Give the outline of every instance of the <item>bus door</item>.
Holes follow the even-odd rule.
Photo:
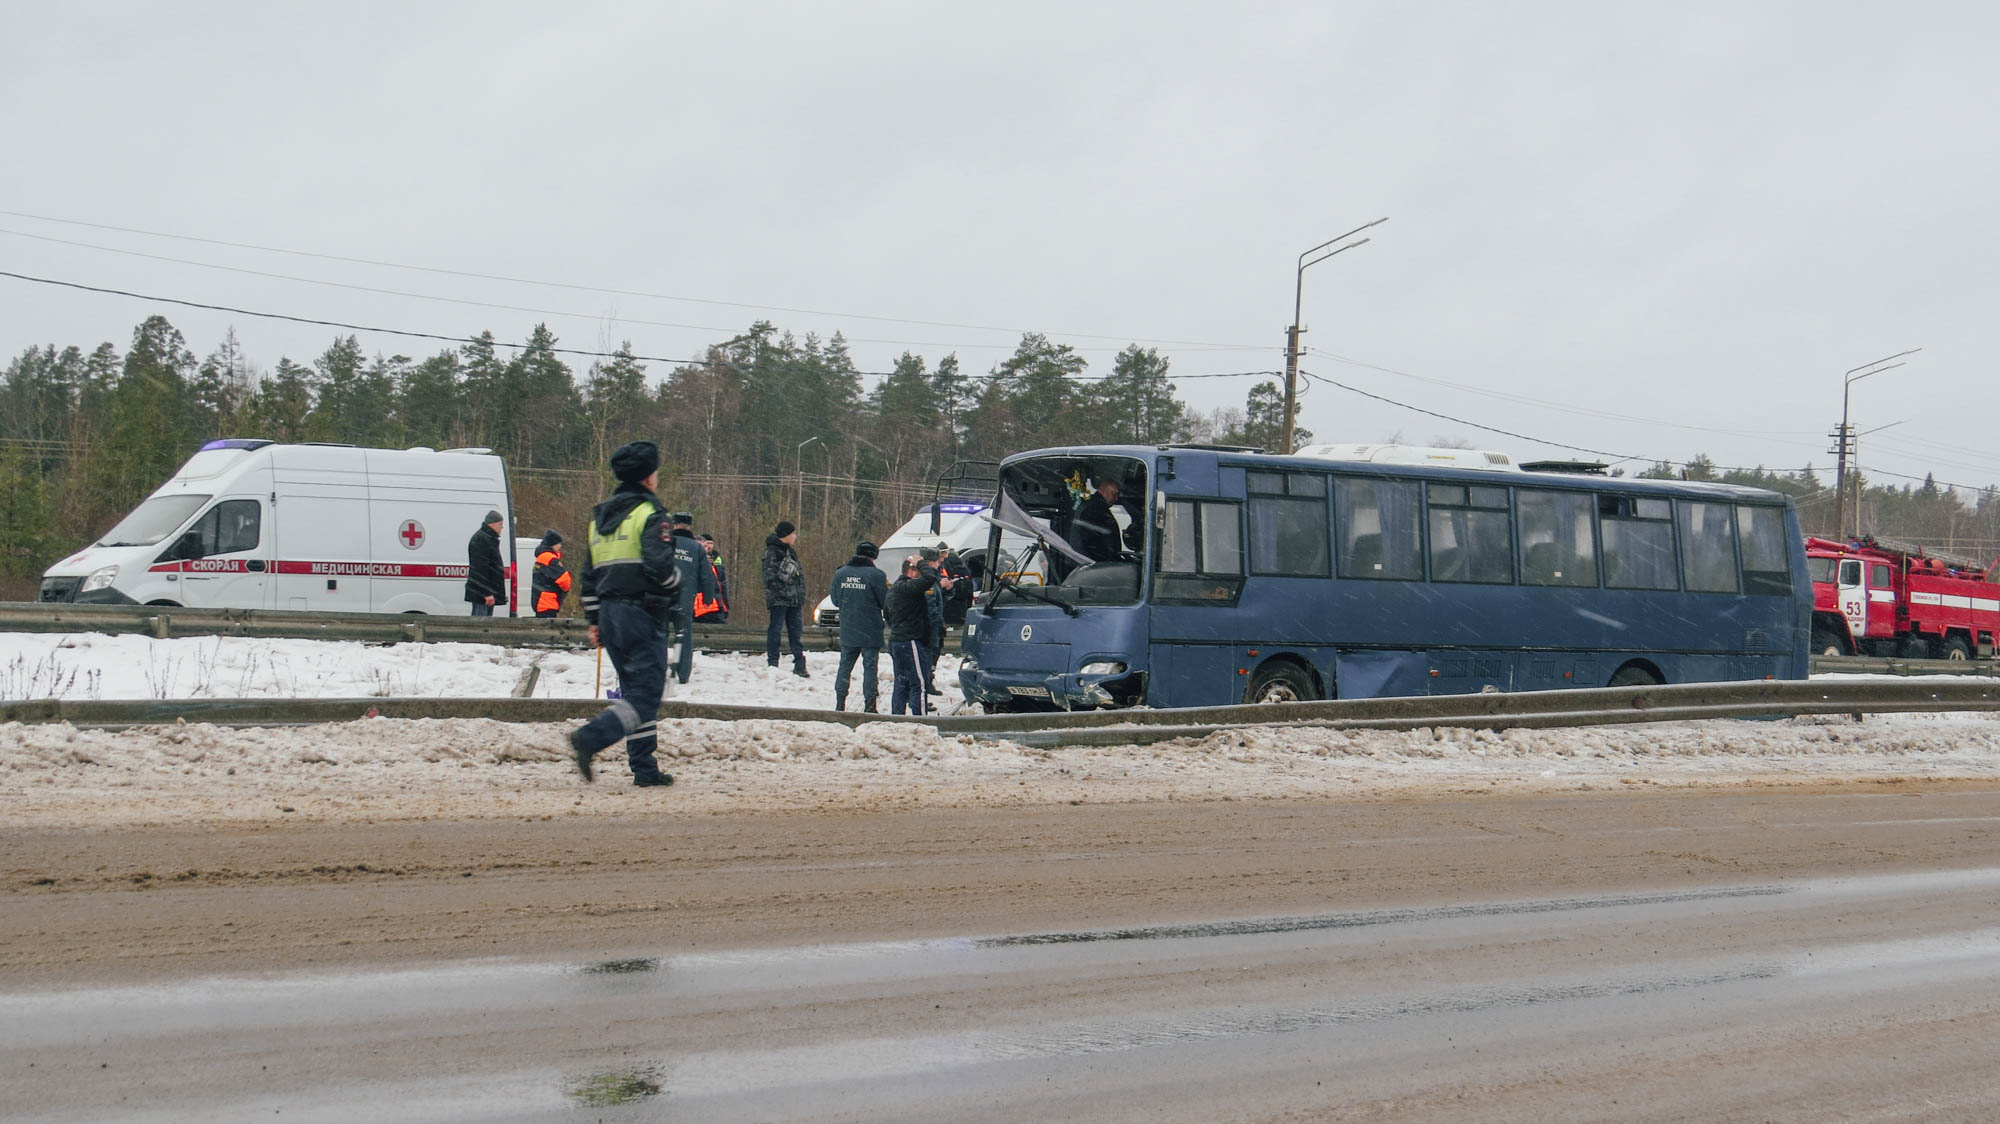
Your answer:
[[[1837,595],[1839,608],[1847,622],[1852,635],[1858,640],[1866,635],[1868,611],[1868,596],[1863,584],[1863,562],[1858,559],[1842,559],[1837,574]]]
[[[164,559],[177,567],[183,603],[191,607],[258,609],[267,605],[269,551],[263,525],[261,501],[253,498],[231,498],[215,504],[177,540]]]
[[[1171,498],[1161,505],[1158,532],[1159,547],[1152,588],[1149,700],[1152,705],[1170,707],[1225,705],[1242,702],[1249,683],[1239,672],[1237,653],[1240,642],[1258,635],[1239,609],[1245,579],[1241,503],[1233,501]]]

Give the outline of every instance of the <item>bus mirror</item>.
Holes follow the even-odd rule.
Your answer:
[[[941,533],[941,505],[934,503],[931,507],[930,533],[934,535]]]

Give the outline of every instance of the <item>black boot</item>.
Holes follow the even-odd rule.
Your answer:
[[[846,700],[845,696],[837,696],[835,710],[838,712],[846,710]]]
[[[877,700],[873,698],[865,699],[863,711],[866,713],[872,714],[879,713],[878,708]]]

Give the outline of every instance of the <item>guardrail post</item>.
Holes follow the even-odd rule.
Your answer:
[[[146,618],[146,627],[149,635],[156,639],[163,640],[168,638],[171,630],[171,618],[163,613]]]

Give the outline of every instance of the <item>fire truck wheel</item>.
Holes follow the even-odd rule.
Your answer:
[[[1963,637],[1953,636],[1942,642],[1940,658],[1952,661],[1968,661],[1971,655],[1970,647]]]
[[[1845,647],[1834,633],[1826,629],[1813,629],[1811,642],[1813,653],[1825,656],[1840,656],[1846,654]]]

